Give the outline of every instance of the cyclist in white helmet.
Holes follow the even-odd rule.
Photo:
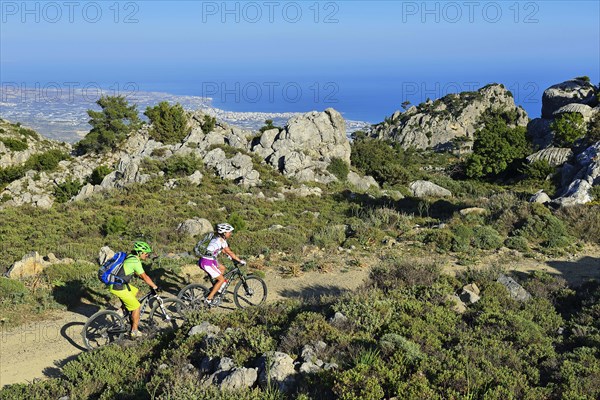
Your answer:
[[[229,247],[227,240],[231,237],[234,227],[227,223],[221,223],[216,226],[216,234],[209,243],[206,248],[206,253],[199,259],[199,266],[216,281],[206,299],[207,304],[211,304],[214,296],[225,281],[224,275],[225,267],[217,261],[217,256],[222,252],[231,259],[245,266],[245,261],[240,259]]]

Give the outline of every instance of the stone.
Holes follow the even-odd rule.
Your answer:
[[[526,162],[531,163],[540,160],[546,160],[550,166],[559,166],[563,164],[569,160],[573,155],[573,151],[569,148],[562,148],[548,147],[526,157]]]
[[[179,234],[185,235],[193,237],[206,234],[213,231],[212,224],[207,220],[203,218],[194,218],[186,220],[178,225],[177,230]]]
[[[366,191],[372,187],[379,189],[379,185],[372,176],[366,176],[362,177],[353,171],[349,171],[347,178],[347,181],[356,188],[361,191]]]
[[[487,213],[487,210],[483,208],[479,207],[471,207],[467,208],[464,208],[459,211],[460,215],[464,216],[472,214],[475,215],[482,215]]]
[[[108,260],[114,256],[115,252],[107,246],[103,246],[99,251],[98,259],[99,265],[102,265]]]
[[[451,197],[452,193],[448,190],[431,182],[422,180],[418,180],[409,184],[409,188],[414,196],[419,198],[426,197]]]
[[[531,299],[531,296],[524,288],[511,278],[505,275],[501,274],[497,280],[500,283],[506,287],[510,294],[510,297],[518,301],[526,301]]]
[[[572,79],[552,86],[545,90],[542,97],[542,118],[552,118],[554,113],[565,105],[574,103],[587,105],[593,107],[599,102],[596,93],[596,88],[588,81],[577,79]]]
[[[290,393],[295,389],[297,372],[295,370],[293,360],[288,354],[276,351],[272,351],[263,355],[260,360],[261,366],[259,369],[259,382],[263,388],[270,384],[275,386],[281,391],[285,393]]]
[[[192,327],[188,333],[188,336],[192,336],[202,334],[204,334],[208,336],[213,336],[217,334],[221,331],[219,327],[211,324],[207,321],[203,321],[200,325],[195,325],[197,326]]]
[[[221,390],[236,390],[248,388],[252,387],[256,383],[258,375],[258,368],[236,368],[228,375],[221,381],[220,385]]]
[[[17,279],[33,276],[40,274],[50,263],[44,261],[42,257],[35,251],[27,254],[19,261],[15,262],[10,268],[6,274],[7,277]]]
[[[543,189],[534,194],[529,200],[529,202],[536,203],[545,204],[550,202],[551,200],[549,196],[545,193]]]

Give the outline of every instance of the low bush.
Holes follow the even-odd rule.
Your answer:
[[[349,165],[342,159],[337,157],[333,157],[330,163],[327,167],[327,171],[332,174],[341,181],[346,181],[349,171]]]
[[[112,172],[112,169],[109,167],[104,165],[100,165],[93,170],[88,180],[88,182],[92,184],[93,185],[100,185],[102,182],[105,176]]]
[[[172,106],[168,102],[164,101],[153,107],[148,107],[144,113],[149,118],[152,125],[149,131],[150,137],[159,142],[166,144],[174,144],[179,143],[190,133],[191,129],[188,125],[186,113],[182,106],[178,103]]]
[[[54,190],[54,195],[58,203],[65,203],[78,194],[81,189],[84,185],[78,180],[73,180],[69,178],[64,182],[60,184],[57,184]]]
[[[27,150],[29,148],[28,147],[27,143],[18,139],[10,138],[0,138],[0,142],[1,142],[10,150],[15,152]]]
[[[4,277],[0,277],[0,303],[21,303],[28,294],[29,292],[28,290],[22,282],[17,280]]]
[[[513,236],[508,238],[507,238],[504,243],[507,248],[519,251],[525,253],[529,251],[531,251],[530,250],[527,239],[521,236]]]

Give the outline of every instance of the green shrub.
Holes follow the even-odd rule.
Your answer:
[[[311,239],[311,243],[317,246],[322,247],[336,247],[342,244],[346,238],[346,234],[345,233],[346,229],[344,225],[328,225],[319,229],[312,235]]]
[[[128,228],[128,224],[126,219],[122,216],[118,215],[113,215],[115,216],[110,216],[104,225],[103,228],[105,235],[109,235],[113,234],[118,235],[127,232]]]
[[[38,134],[33,130],[28,128],[20,127],[19,126],[18,133],[21,135],[25,137],[38,138]]]
[[[27,143],[17,139],[11,138],[0,138],[0,142],[4,143],[4,144],[9,150],[17,152],[18,151],[23,151],[27,149],[28,147]]]
[[[54,190],[54,195],[58,203],[65,203],[78,194],[81,189],[84,185],[78,180],[73,180],[69,178],[63,183],[57,184]]]
[[[555,168],[549,164],[547,160],[540,159],[527,164],[521,169],[521,172],[526,175],[529,179],[541,181],[545,180],[551,175],[555,173]]]
[[[576,141],[584,137],[586,133],[586,128],[582,114],[576,113],[564,113],[557,117],[550,126],[551,129],[554,133],[554,143],[560,147],[572,147]]]
[[[500,248],[503,244],[503,240],[496,230],[491,227],[487,226],[479,226],[473,229],[474,235],[472,241],[474,247],[485,250],[494,250]]]
[[[349,165],[342,159],[337,157],[333,157],[326,170],[332,174],[341,181],[346,181],[349,171]]]
[[[512,128],[508,125],[507,117],[503,114],[487,114],[482,117],[481,123],[483,127],[475,133],[475,140],[473,146],[473,153],[467,158],[465,171],[467,176],[473,178],[479,178],[498,175],[505,171],[511,166],[530,153],[530,146],[526,137],[526,128],[519,126]]]
[[[71,157],[62,150],[54,149],[41,153],[35,154],[30,157],[25,164],[25,168],[27,169],[39,171],[52,171],[56,169],[60,161],[67,160]]]
[[[100,165],[93,170],[88,180],[88,182],[92,184],[93,185],[100,185],[102,182],[105,176],[111,173],[112,169],[108,166]]]
[[[432,263],[424,263],[420,261],[409,259],[399,259],[392,258],[385,259],[377,266],[373,268],[370,274],[370,285],[374,286],[386,292],[400,287],[421,286],[431,286],[439,277],[441,273],[441,269],[439,265]]]
[[[182,106],[178,103],[172,106],[168,102],[164,101],[153,107],[147,107],[144,114],[149,118],[152,125],[149,133],[150,137],[157,141],[167,144],[174,144],[179,143],[190,133],[191,129],[188,125],[188,121],[185,111]]]
[[[270,337],[263,326],[254,326],[241,329],[229,329],[224,332],[222,336],[210,341],[206,350],[207,355],[213,357],[228,357],[232,358],[237,366],[242,366],[247,362],[269,351],[275,350],[275,343],[274,338]]]
[[[258,132],[263,133],[268,130],[275,129],[280,129],[282,128],[273,125],[273,120],[269,119],[265,120],[265,125],[258,130],[260,131]]]
[[[23,177],[26,171],[23,166],[8,166],[4,168],[0,168],[0,185],[7,184],[12,182]]]
[[[215,127],[216,125],[216,118],[208,115],[205,115],[203,119],[202,130],[203,133],[206,134],[210,133]]]
[[[451,251],[454,239],[454,236],[450,230],[446,229],[434,229],[429,232],[426,236],[424,240],[425,243],[432,243],[436,244],[436,246],[442,250],[447,251]]]
[[[95,276],[98,270],[98,266],[91,263],[87,263],[75,262],[77,263],[63,264],[53,264],[44,269],[44,274],[47,278],[49,282],[59,282],[82,281]]]
[[[238,232],[246,230],[247,225],[246,222],[243,217],[239,214],[234,212],[231,215],[228,219],[228,221]]]
[[[471,247],[471,239],[474,235],[473,229],[466,225],[462,224],[458,224],[451,227],[451,230],[453,234],[453,239],[452,246],[451,250],[455,252],[468,252]]]
[[[531,214],[525,217],[521,227],[517,229],[512,233],[516,236],[522,236],[534,243],[541,244],[546,247],[556,248],[564,247],[571,242],[571,238],[568,232],[565,224],[542,205],[534,203],[530,207]]]
[[[195,154],[192,153],[187,155],[182,156],[180,155],[176,155],[165,160],[162,165],[161,170],[164,171],[167,177],[177,177],[186,176],[190,175],[196,171],[202,169],[203,163],[201,159],[197,158]]]
[[[24,284],[20,281],[4,277],[0,277],[0,303],[21,303],[27,295],[28,291]]]
[[[530,251],[527,239],[521,236],[514,236],[507,238],[505,241],[505,245],[507,248],[519,251],[525,253]]]
[[[79,154],[84,154],[92,152],[100,153],[115,148],[126,139],[131,132],[139,128],[141,122],[139,119],[136,105],[130,105],[124,96],[103,96],[95,103],[103,109],[99,111],[88,110],[88,114],[91,118],[89,122],[93,129],[76,145],[76,149]]]

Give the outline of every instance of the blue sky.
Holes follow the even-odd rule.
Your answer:
[[[261,111],[305,111],[333,106],[349,118],[378,122],[398,108],[405,99],[415,103],[461,90],[469,90],[493,82],[503,83],[513,91],[517,102],[525,107],[531,117],[539,116],[543,89],[553,84],[580,75],[587,75],[597,84],[600,80],[600,7],[598,1],[445,1],[433,2],[411,1],[267,1],[245,2],[197,1],[120,1],[30,2],[1,0],[0,5],[0,81],[4,84],[46,85],[52,83],[76,82],[81,86],[91,83],[122,88],[131,81],[142,91],[156,90],[189,95],[210,95],[218,106],[228,110]]]

